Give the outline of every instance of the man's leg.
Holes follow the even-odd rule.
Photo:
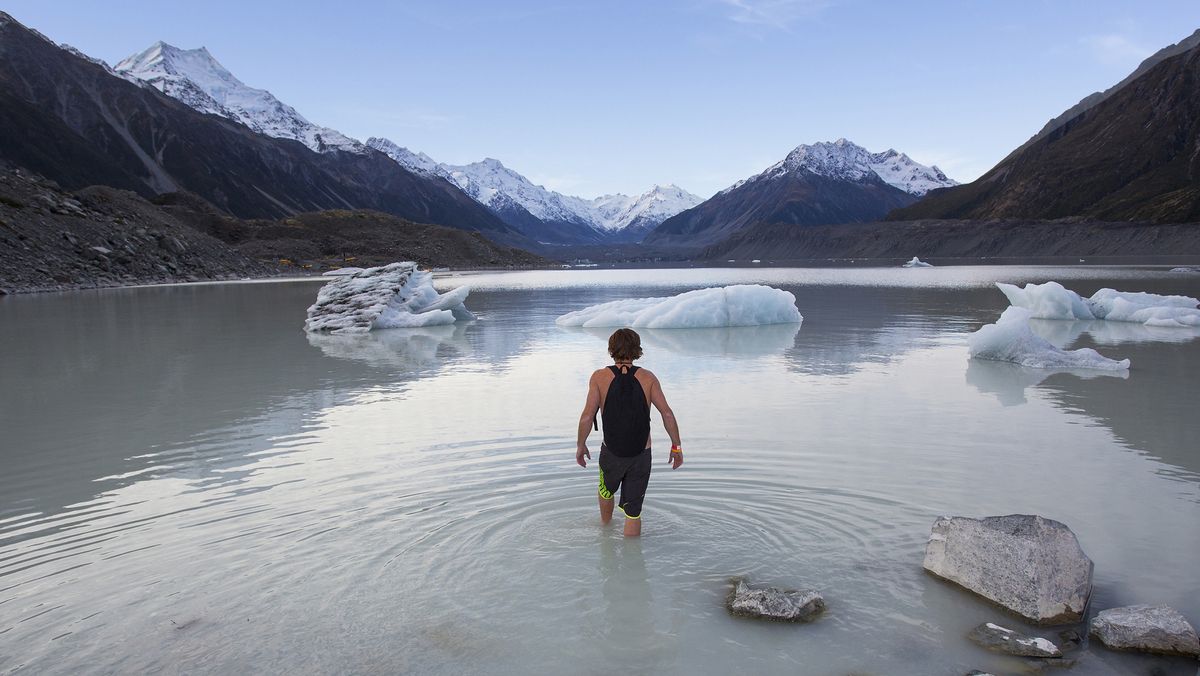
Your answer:
[[[615,501],[611,496],[607,499],[602,496],[604,495],[598,495],[601,524],[608,524],[611,520],[613,513]]]
[[[640,517],[635,519],[627,517],[624,524],[623,536],[628,537],[639,537],[641,533],[641,521]]]
[[[638,537],[641,533],[641,523],[642,505],[647,488],[651,470],[651,449],[646,449],[638,458],[622,480],[620,511],[626,516],[623,532],[626,537]]]
[[[601,524],[608,524],[611,520],[615,502],[612,491],[606,485],[603,465],[599,469],[599,477],[598,496]]]

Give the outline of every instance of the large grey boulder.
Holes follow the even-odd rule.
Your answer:
[[[967,637],[974,642],[983,647],[993,651],[1017,656],[1030,657],[1057,658],[1062,657],[1062,652],[1056,645],[1047,639],[1027,636],[1015,631],[989,622],[980,625],[968,633]]]
[[[933,524],[924,559],[924,569],[935,576],[957,584],[1021,616],[1032,623],[1046,625],[1074,623],[1082,620],[1091,591],[1093,563],[1084,553],[1072,531],[1062,523],[1034,515],[1008,515],[977,519],[965,517],[941,517]]]
[[[773,587],[751,588],[743,579],[734,580],[734,587],[727,601],[727,608],[732,614],[747,617],[794,622],[807,622],[816,618],[826,607],[823,598],[819,592],[812,590],[785,591]]]
[[[1173,655],[1200,656],[1200,641],[1194,628],[1177,610],[1165,605],[1136,605],[1103,610],[1091,620],[1090,633],[1107,647],[1117,650],[1138,651]]]

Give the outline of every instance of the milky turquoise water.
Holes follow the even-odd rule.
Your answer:
[[[1200,279],[1147,268],[934,268],[930,269],[569,271],[466,275],[439,279],[442,288],[470,282],[474,324],[346,338],[307,336],[300,327],[318,286],[313,282],[179,286],[0,298],[0,673],[647,673],[960,674],[975,668],[1016,674],[1024,665],[981,651],[963,637],[980,621],[1033,629],[920,570],[925,540],[936,516],[1038,513],[1070,525],[1095,563],[1093,610],[1131,603],[1170,603],[1200,625],[1199,331],[1154,331],[1131,325],[1038,322],[1037,330],[1061,346],[1088,346],[1134,364],[1127,376],[1037,371],[967,359],[966,335],[998,316],[1006,301],[990,282],[1057,280],[1086,295],[1100,287],[1200,295]],[[687,462],[677,472],[666,469],[666,437],[655,419],[656,458],[639,542],[597,524],[594,473],[574,465],[574,433],[590,370],[603,364],[606,332],[556,328],[556,315],[594,303],[746,281],[768,283],[795,293],[803,326],[643,333],[646,366],[659,375],[682,428]],[[810,626],[763,624],[730,618],[721,604],[734,574],[762,583],[822,590],[830,610]],[[1091,646],[1082,656],[1077,673],[1195,673],[1195,662],[1121,656]]]

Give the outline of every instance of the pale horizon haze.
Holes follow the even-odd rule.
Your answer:
[[[1054,117],[1090,93],[1112,86],[1156,50],[1187,37],[1200,26],[1200,2],[1153,2],[893,3],[828,0],[684,0],[649,3],[417,2],[318,3],[314,2],[100,3],[18,0],[2,8],[29,27],[112,64],[161,40],[185,49],[204,46],[243,83],[270,91],[312,121],[362,140],[378,135],[452,165],[493,157],[547,188],[589,198],[608,193],[639,194],[655,184],[675,183],[703,198],[778,161],[798,144],[846,138],[875,152],[892,147],[965,183],[978,177]]]

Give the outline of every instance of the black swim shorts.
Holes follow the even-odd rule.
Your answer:
[[[637,455],[632,457],[617,456],[602,445],[599,457],[599,495],[605,499],[610,499],[620,489],[620,499],[617,504],[626,517],[635,519],[640,518],[643,502],[647,488],[652,464],[651,450],[647,448]]]

